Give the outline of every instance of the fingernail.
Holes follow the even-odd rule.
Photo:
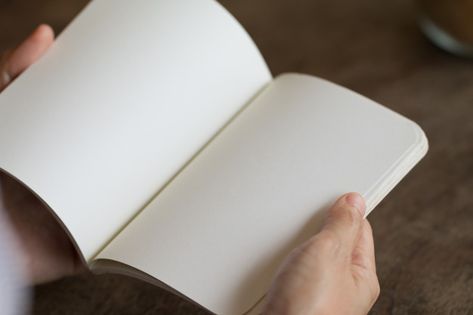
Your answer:
[[[10,76],[6,70],[2,71],[1,70],[0,83],[0,90],[1,90],[9,84],[11,80]]]
[[[347,194],[345,199],[347,203],[351,206],[355,208],[359,211],[362,216],[364,216],[365,212],[365,203],[363,197],[361,197],[361,195],[357,193],[350,193],[348,194]]]

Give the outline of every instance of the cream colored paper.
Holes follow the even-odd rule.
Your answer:
[[[45,57],[14,82],[0,97],[0,167],[13,174],[35,191],[57,214],[72,234],[87,260],[102,248],[219,129],[271,79],[267,66],[249,36],[229,13],[213,0],[94,0],[65,31]]]
[[[353,92],[323,80],[303,75],[286,75],[278,78],[247,108],[181,173],[160,194],[97,258],[116,260],[128,264],[162,281],[217,314],[243,314],[264,295],[277,267],[290,250],[314,233],[321,221],[320,210],[345,192],[356,191],[363,193],[368,202],[369,212],[427,151],[427,142],[420,128],[409,120]]]

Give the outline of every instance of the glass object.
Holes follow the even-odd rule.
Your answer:
[[[420,26],[423,31],[436,45],[449,52],[460,56],[473,57],[473,0],[417,0],[421,13],[419,20]]]

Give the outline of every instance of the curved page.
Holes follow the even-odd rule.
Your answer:
[[[323,80],[303,75],[285,75],[278,78],[233,121],[157,197],[98,257],[120,261],[145,272],[218,314],[243,314],[264,295],[281,260],[292,248],[312,235],[321,221],[320,210],[344,192],[357,191],[364,194],[370,209],[381,192],[385,195],[394,179],[399,181],[426,152],[426,141],[421,130],[411,121],[355,93]]]
[[[64,32],[44,58],[15,81],[0,97],[0,167],[24,182],[50,206],[67,227],[88,260],[104,246],[213,135],[271,79],[267,66],[249,36],[229,13],[213,0],[94,0]]]

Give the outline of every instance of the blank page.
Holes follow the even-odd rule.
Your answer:
[[[46,202],[66,225],[86,258],[90,259],[107,243],[212,136],[270,80],[271,76],[263,59],[248,35],[232,16],[214,0],[94,0],[61,35],[47,55],[14,82],[0,97],[0,167],[24,182]]]
[[[370,211],[381,194],[385,194],[425,153],[427,143],[420,128],[409,120],[353,92],[323,80],[303,75],[285,75],[278,78],[184,169],[161,193],[98,257],[122,262],[141,270],[162,281],[217,314],[243,314],[264,295],[278,265],[291,249],[314,233],[321,221],[321,210],[345,192],[357,191],[365,195]]]

